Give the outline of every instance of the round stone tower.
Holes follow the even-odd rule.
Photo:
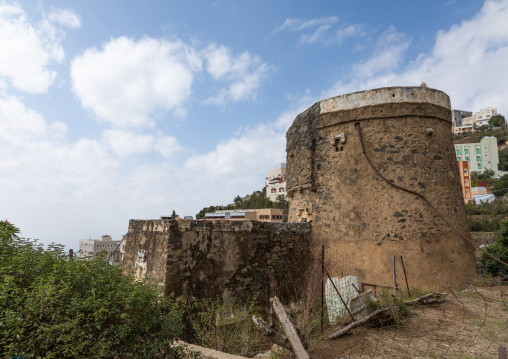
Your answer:
[[[410,286],[424,286],[457,285],[477,274],[474,252],[471,244],[459,173],[452,140],[450,100],[447,94],[423,85],[419,87],[394,87],[375,89],[338,96],[318,102],[297,117],[287,133],[287,190],[290,199],[289,222],[313,221],[313,251],[316,256],[324,243],[335,253],[349,260],[362,281],[382,285],[393,285],[392,256],[396,256],[397,273],[399,286],[404,282],[399,256],[402,256]]]

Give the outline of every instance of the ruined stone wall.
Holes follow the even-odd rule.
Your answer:
[[[289,222],[313,221],[313,255],[316,256],[322,243],[328,243],[331,250],[349,259],[364,281],[386,285],[392,284],[392,255],[403,256],[410,284],[424,286],[455,285],[468,275],[477,273],[472,245],[443,221],[443,217],[466,236],[470,238],[456,159],[452,142],[450,102],[448,96],[442,92],[424,87],[399,87],[372,90],[340,96],[317,103],[298,116],[287,133],[287,186],[290,199]],[[418,196],[394,187],[390,183],[421,194],[431,205]],[[364,155],[358,129],[362,135],[366,156]],[[399,266],[399,282],[402,274]]]
[[[147,279],[164,286],[166,295],[173,293],[193,297],[225,297],[233,296],[247,301],[257,292],[263,299],[275,294],[286,296],[295,295],[297,290],[303,288],[305,271],[310,265],[310,251],[311,227],[309,223],[266,223],[255,221],[152,220],[130,220],[123,265],[125,273],[134,273],[140,277],[146,275]]]

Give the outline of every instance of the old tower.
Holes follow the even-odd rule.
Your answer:
[[[318,102],[297,117],[287,133],[287,191],[290,197],[289,222],[313,221],[313,252],[316,256],[322,243],[327,243],[329,247],[352,261],[363,281],[388,285],[392,284],[392,255],[403,256],[410,284],[424,286],[455,285],[477,273],[473,248],[469,241],[470,237],[456,159],[452,142],[450,101],[446,93],[422,85],[421,87],[394,87],[375,89],[343,95]]]

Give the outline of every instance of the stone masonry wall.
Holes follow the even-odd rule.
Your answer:
[[[363,281],[385,285],[392,284],[392,255],[403,256],[410,284],[424,286],[455,285],[477,273],[473,249],[470,243],[450,227],[442,218],[445,218],[468,238],[470,238],[456,159],[452,142],[449,97],[442,92],[424,87],[376,89],[337,97],[317,103],[297,117],[287,133],[287,187],[290,198],[289,222],[313,221],[313,256],[317,255],[322,243],[328,243],[330,250],[348,258]],[[391,186],[376,173],[372,166],[391,183],[423,195],[439,213],[437,213],[422,198]],[[357,123],[359,124],[367,157],[363,154]],[[403,273],[398,262],[399,281]],[[338,136],[344,134],[344,142]]]
[[[303,287],[305,271],[310,265],[310,249],[311,227],[309,223],[264,223],[256,221],[153,220],[130,220],[123,265],[124,273],[133,273],[141,279],[145,275],[149,281],[165,286],[165,295],[171,294],[198,297],[227,297],[232,296],[248,301],[257,292],[264,300],[270,295],[292,296]]]

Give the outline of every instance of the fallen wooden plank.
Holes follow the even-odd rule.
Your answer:
[[[266,336],[274,343],[289,350],[293,350],[288,337],[269,326],[264,320],[253,315],[252,319],[256,328],[257,329]]]
[[[273,308],[290,343],[294,353],[298,359],[310,359],[310,358],[303,345],[300,339],[296,329],[285,309],[277,297],[273,297],[271,300]]]

